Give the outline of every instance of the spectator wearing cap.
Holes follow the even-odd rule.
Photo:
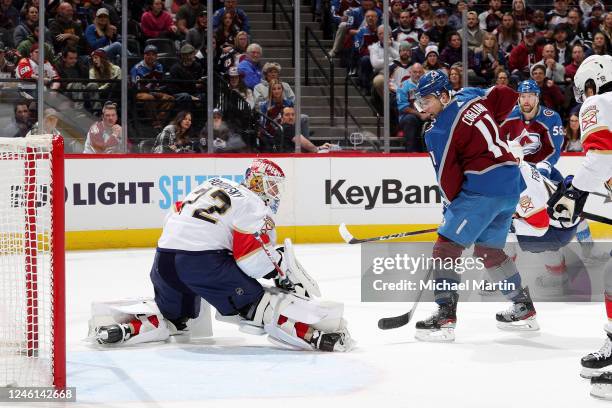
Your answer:
[[[555,54],[555,49],[553,44],[546,44],[542,49],[542,59],[535,64],[540,64],[546,66],[546,78],[553,80],[554,83],[558,85],[563,85],[565,82],[565,69],[563,65],[557,62]]]
[[[427,48],[430,44],[429,35],[425,32],[420,32],[418,36],[418,43],[416,46],[412,47],[411,52],[412,60],[421,64],[425,63],[426,56],[426,52]]]
[[[28,6],[21,20],[21,21],[15,29],[13,33],[13,44],[18,45],[29,37],[33,36],[34,28],[38,28],[38,17],[39,19],[38,8],[35,6]],[[48,29],[45,29],[45,42],[51,42],[51,35]]]
[[[546,13],[546,20],[550,26],[554,27],[562,23],[566,23],[567,21],[568,8],[568,4],[567,0],[554,0],[553,5],[554,5],[553,9]]]
[[[96,80],[117,80],[121,79],[121,71],[120,67],[112,63],[107,57],[106,52],[102,49],[96,49],[91,55],[92,62],[89,71],[89,78]],[[96,82],[87,84],[87,89],[91,91],[96,90],[100,92],[90,93],[93,104],[92,109],[96,111],[100,110],[102,105],[102,101],[112,99],[113,95],[113,92],[119,89],[119,84],[110,82]]]
[[[8,124],[3,124],[0,128],[0,137],[25,137],[31,128],[33,123],[27,101],[19,101],[14,104],[14,116]]]
[[[29,57],[22,58],[19,62],[16,69],[16,77],[19,79],[25,79],[38,80],[38,68],[39,52],[38,43],[31,45]],[[50,81],[60,79],[59,75],[51,63],[45,59],[43,70],[44,76],[44,82],[46,87],[51,90],[57,90],[60,86],[60,82],[52,82]],[[36,83],[35,82],[30,82],[20,83],[19,86],[21,90],[33,98],[36,98],[35,93]]]
[[[262,76],[262,69],[260,60],[262,56],[262,47],[255,43],[253,43],[248,46],[245,59],[238,65],[238,70],[243,79],[246,86],[251,89],[261,82]]]
[[[410,69],[413,63],[411,56],[410,44],[404,41],[399,44],[399,56],[390,63],[389,70],[389,89],[392,94],[392,96],[406,79],[410,78]],[[373,88],[380,101],[383,101],[384,91],[384,76],[382,72],[380,72],[373,78]]]
[[[587,30],[593,32],[597,31],[603,22],[604,9],[601,4],[596,4],[591,7],[591,12],[585,23]]]
[[[227,13],[232,13],[234,17],[234,22],[238,27],[240,31],[250,32],[249,20],[247,15],[243,9],[238,8],[237,4],[237,0],[224,0],[224,7],[216,11],[213,16],[213,29],[217,29],[222,23],[223,16]]]
[[[497,42],[500,49],[508,56],[513,48],[521,43],[523,35],[511,13],[504,13],[501,24],[493,31],[497,38]]]
[[[418,33],[413,27],[413,23],[410,12],[406,10],[401,12],[398,25],[392,32],[393,39],[398,42],[406,41],[412,44],[412,43],[416,44],[418,39]]]
[[[89,8],[88,8],[90,19],[94,20],[98,10],[102,8],[106,9],[108,11],[108,15],[110,23],[116,27],[119,27],[120,23],[121,23],[119,15],[116,10],[115,7],[108,3],[106,3],[102,0],[89,0]]]
[[[565,71],[566,83],[571,83],[573,80],[577,70],[583,61],[585,57],[585,53],[584,48],[580,43],[575,43],[572,49],[572,59],[570,63],[565,66]]]
[[[204,50],[206,47],[207,19],[207,10],[202,10],[196,19],[196,22],[194,26],[188,30],[185,38],[185,42],[191,44],[197,51]]]
[[[540,99],[542,104],[543,105],[561,114],[563,108],[563,104],[565,100],[563,93],[559,87],[551,80],[545,77],[547,67],[541,64],[535,64],[531,70],[531,78],[536,81],[541,91]]]
[[[74,19],[74,11],[72,5],[67,2],[63,2],[58,5],[56,18],[49,24],[49,28],[52,38],[55,51],[60,52],[65,46],[75,46],[80,53],[84,53],[84,42],[83,31],[79,22]]]
[[[571,53],[570,46],[567,40],[568,33],[566,24],[562,23],[555,27],[554,32],[553,38],[554,40],[553,44],[554,50],[556,56],[557,62],[563,65],[568,65],[571,61]]]
[[[424,151],[420,136],[422,127],[425,122],[430,119],[428,114],[419,112],[414,105],[414,92],[417,87],[419,81],[425,71],[419,63],[412,65],[410,78],[404,81],[401,86],[397,91],[397,106],[399,114],[399,118],[400,136],[404,137],[405,148],[407,152],[420,152]]]
[[[264,79],[254,88],[253,93],[256,108],[269,99],[270,82],[279,82],[283,89],[283,100],[289,101],[292,105],[295,104],[295,95],[292,89],[288,83],[283,81],[280,79],[281,67],[279,63],[266,63],[263,68]],[[309,134],[309,117],[305,114],[301,114],[300,121],[302,130],[305,134]]]
[[[587,30],[582,22],[582,15],[580,9],[573,8],[568,12],[567,25],[566,24],[567,32],[567,39],[570,45],[577,41],[581,42],[584,46],[591,47],[593,38],[593,33]]]
[[[439,60],[439,54],[438,47],[434,45],[429,45],[426,50],[426,58],[423,67],[426,72],[434,70],[441,69],[447,71],[448,67]]]
[[[241,136],[232,131],[225,121],[223,119],[223,114],[221,110],[216,107],[213,111],[213,153],[236,153],[246,151],[247,146]],[[200,135],[200,145],[206,145],[208,138],[208,127],[204,126],[201,130]]]
[[[447,11],[443,8],[438,8],[435,13],[434,25],[428,32],[429,38],[430,36],[430,41],[437,44],[440,50],[444,49],[447,45],[448,37],[454,30],[448,24],[448,15]]]
[[[508,61],[508,67],[511,73],[512,81],[517,83],[530,77],[530,69],[536,62],[540,60],[542,56],[541,51],[536,45],[536,31],[532,28],[528,28],[525,32],[523,40],[518,46],[514,47],[510,53]]]
[[[136,101],[142,103],[149,116],[153,127],[160,129],[174,106],[174,97],[164,92],[162,85],[157,81],[163,80],[164,73],[162,64],[157,61],[158,55],[157,47],[150,44],[145,47],[143,60],[139,62],[131,69],[130,74],[131,81],[136,89]]]
[[[86,87],[86,83],[80,81],[89,77],[86,69],[79,60],[77,51],[75,47],[67,47],[62,51],[59,64],[57,66],[57,70],[60,77],[65,80],[73,80],[75,81],[62,82],[60,90],[65,91],[64,94],[70,98],[67,102],[74,101],[74,108],[81,111],[84,107],[84,102],[86,98],[83,91]]]
[[[231,67],[228,71],[229,86],[231,90],[236,92],[241,95],[242,98],[245,99],[251,108],[252,109],[256,106],[253,91],[246,86],[243,81],[238,71],[238,67]],[[262,102],[266,99],[262,98],[260,102]],[[267,90],[266,92],[266,98],[267,96]],[[260,85],[258,83],[257,87]]]
[[[13,0],[0,0],[0,27],[6,30],[10,30],[15,28],[18,24],[20,19],[19,12],[13,5]]]
[[[501,10],[502,4],[501,0],[489,0],[489,7],[486,11],[482,12],[479,16],[479,24],[481,29],[487,31],[492,32],[500,25],[502,21],[503,13]]]
[[[178,28],[178,32],[184,37],[187,33],[189,29],[195,26],[197,17],[205,8],[205,6],[201,4],[200,0],[187,0],[179,9],[176,15],[176,25]]]
[[[57,125],[59,120],[59,114],[54,108],[48,108],[44,109],[43,116],[43,125],[41,129],[38,122],[35,123],[30,130],[26,135],[26,137],[45,134],[46,135],[61,136],[61,132],[57,129]]]
[[[484,38],[485,31],[481,29],[479,25],[478,14],[472,10],[467,13],[467,27],[462,29],[458,31],[461,37],[467,36],[468,48],[472,50],[482,46]]]
[[[115,61],[119,59],[121,54],[121,43],[117,41],[117,27],[109,23],[109,11],[105,8],[98,8],[93,24],[88,26],[85,31],[85,37],[89,47],[91,50],[102,49],[104,50],[108,59]]]
[[[204,86],[202,79],[204,74],[201,64],[195,60],[196,49],[191,44],[185,43],[180,50],[180,59],[170,69],[170,77],[174,80],[186,81],[184,82],[171,83],[170,90],[176,101],[177,108],[181,110],[191,110],[194,108],[193,103],[197,101],[204,100]]]
[[[83,153],[96,154],[102,154],[121,153],[121,127],[117,122],[118,120],[117,105],[111,102],[106,102],[102,109],[102,120],[94,123],[90,128],[87,134]]]
[[[393,40],[391,34],[387,40],[388,48],[388,58],[385,62],[384,55],[384,26],[380,25],[377,29],[377,34],[378,42],[372,44],[368,47],[369,53],[369,59],[361,59],[360,74],[360,80],[363,88],[364,87],[369,93],[372,86],[373,77],[383,70],[385,64],[391,64],[394,60],[399,58],[399,43]]]
[[[3,42],[0,41],[0,78],[14,78],[15,76],[16,65],[6,59],[6,54],[9,49],[5,46]],[[0,89],[4,84],[0,83]]]
[[[171,15],[165,9],[163,0],[153,0],[149,11],[143,13],[140,24],[142,32],[145,38],[169,38],[173,39],[177,37],[178,30]]]

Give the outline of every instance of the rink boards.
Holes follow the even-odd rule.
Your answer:
[[[287,185],[276,221],[280,237],[290,237],[297,242],[342,242],[336,226],[343,222],[351,226],[356,235],[385,234],[407,230],[429,228],[441,222],[441,198],[429,156],[404,154],[390,155],[339,154],[335,155],[266,155],[280,164],[287,177]],[[196,186],[211,177],[222,176],[239,182],[243,179],[244,171],[254,156],[237,155],[200,156],[124,155],[111,156],[69,155],[66,160],[66,227],[67,249],[87,249],[155,246],[165,215],[174,202],[180,200]],[[573,174],[583,160],[581,155],[562,156],[558,166],[563,174]],[[612,205],[601,199],[590,206],[589,211],[612,217]],[[595,238],[612,238],[612,227],[593,222],[592,229]],[[434,233],[418,239],[433,239]]]

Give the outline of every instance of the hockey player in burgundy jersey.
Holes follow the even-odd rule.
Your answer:
[[[464,249],[475,243],[474,256],[482,259],[492,281],[504,283],[502,293],[513,302],[509,309],[496,315],[499,328],[513,330],[537,330],[536,313],[527,288],[522,287],[520,275],[514,263],[503,251],[513,215],[521,192],[525,187],[515,158],[501,137],[499,126],[515,104],[518,96],[516,92],[507,87],[499,86],[486,90],[466,87],[451,98],[449,79],[441,70],[427,72],[420,80],[415,95],[418,109],[431,115],[434,120],[425,134],[425,140],[432,159],[439,185],[446,203],[443,222],[438,231],[438,239],[433,248],[433,259],[445,259],[444,263],[434,263],[433,276],[436,281],[436,288],[442,286],[445,290],[436,290],[434,294],[438,309],[430,318],[416,323],[416,339],[428,341],[453,341],[458,297],[457,291],[445,289],[461,279],[453,267],[447,267],[447,259],[458,260]]]
[[[612,55],[593,55],[583,61],[574,78],[576,100],[583,103],[579,114],[582,142],[586,155],[581,165],[574,176],[570,185],[561,184],[549,201],[549,213],[552,219],[563,221],[573,221],[579,216],[590,192],[607,192],[612,200]],[[597,351],[582,358],[581,363],[582,368],[581,375],[586,378],[591,378],[592,387],[591,396],[612,400],[612,337],[612,259],[605,265],[605,304],[608,320],[605,326],[606,337],[603,346]]]
[[[348,351],[352,344],[343,316],[343,304],[329,301],[321,302],[311,296],[321,296],[318,287],[295,258],[290,240],[285,240],[285,247],[274,249],[276,234],[273,218],[279,206],[285,175],[277,163],[264,159],[255,159],[247,171],[243,185],[218,177],[210,179],[190,192],[183,201],[176,204],[174,211],[167,216],[150,275],[155,293],[155,302],[142,302],[127,309],[124,303],[113,308],[113,315],[123,317],[114,324],[95,327],[92,339],[101,344],[135,343],[165,340],[172,334],[186,334],[189,328],[188,320],[198,318],[201,297],[218,311],[218,319],[239,325],[242,332],[267,335],[272,343],[292,349],[332,351]],[[263,286],[257,279],[275,279],[276,287]]]

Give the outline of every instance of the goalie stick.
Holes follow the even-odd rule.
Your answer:
[[[366,238],[362,239],[355,238],[348,230],[345,223],[341,223],[339,226],[339,232],[344,241],[349,244],[359,244],[369,242],[381,241],[401,238],[409,236],[418,235],[437,231],[437,228],[428,229],[415,231],[411,231],[398,233],[375,237]]]
[[[379,329],[384,330],[393,329],[401,327],[409,323],[420,301],[422,295],[425,289],[424,285],[420,290],[410,310],[406,313],[398,316],[392,317],[383,318],[379,319],[378,324]],[[425,278],[425,282],[429,280],[432,273],[433,269],[429,269],[427,274]]]

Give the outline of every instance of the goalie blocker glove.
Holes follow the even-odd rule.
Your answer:
[[[580,215],[586,202],[589,193],[575,188],[571,183],[573,179],[573,176],[568,176],[563,182],[559,184],[557,189],[550,198],[547,203],[548,206],[547,211],[550,217],[556,221],[565,222],[575,222]]]

